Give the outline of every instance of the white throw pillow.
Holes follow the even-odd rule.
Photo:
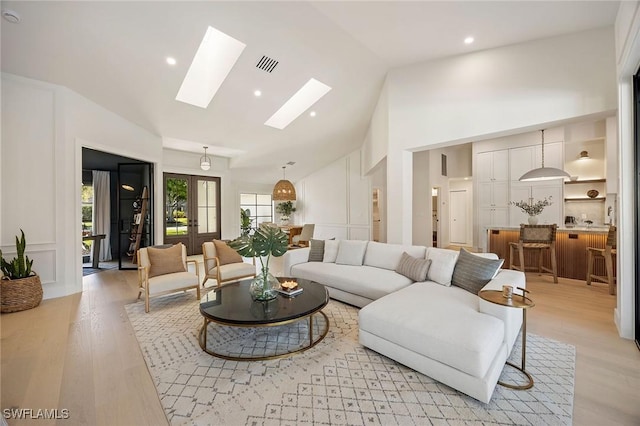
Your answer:
[[[339,245],[338,254],[335,263],[338,264],[349,265],[362,266],[364,257],[366,250],[368,241],[352,240],[342,240]]]
[[[450,286],[452,278],[459,252],[452,250],[431,247],[427,247],[426,258],[431,260],[431,264],[427,276],[428,280],[432,281],[445,286]]]
[[[338,240],[325,240],[325,245],[324,249],[323,262],[326,263],[335,263],[337,258],[340,241]]]

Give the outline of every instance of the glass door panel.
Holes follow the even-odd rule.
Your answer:
[[[180,242],[184,244],[189,248],[189,227],[190,212],[188,200],[189,184],[190,181],[189,176],[169,174],[165,173],[164,178],[164,219],[165,223],[164,230],[164,244],[176,244]]]
[[[188,254],[198,254],[202,252],[201,246],[203,242],[220,238],[220,178],[187,175],[171,174],[165,173],[164,178],[165,195],[164,199],[165,221],[164,243],[169,244],[175,244],[181,241],[187,248]]]

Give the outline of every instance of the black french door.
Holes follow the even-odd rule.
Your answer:
[[[202,253],[202,242],[221,238],[221,202],[220,177],[214,177],[164,173],[164,244],[174,244],[181,242],[186,246],[188,255]]]

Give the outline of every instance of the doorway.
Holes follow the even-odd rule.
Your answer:
[[[432,247],[439,247],[439,238],[441,238],[440,225],[440,205],[439,201],[440,189],[439,187],[433,187],[431,191],[432,199]]]
[[[467,192],[463,190],[449,191],[450,203],[450,222],[449,226],[450,232],[450,240],[451,244],[467,245],[468,216],[467,218],[468,203]]]
[[[83,187],[82,204],[83,266],[83,276],[117,267],[123,269],[134,269],[138,267],[133,261],[133,257],[128,254],[130,234],[129,223],[133,216],[133,201],[142,194],[142,188],[147,185],[149,201],[149,213],[144,226],[145,238],[140,240],[140,247],[153,244],[153,217],[152,213],[153,199],[153,164],[124,156],[82,147],[82,183]],[[101,190],[94,194],[93,190],[97,173],[102,174],[99,178]],[[100,251],[92,245],[97,242],[101,243]],[[123,190],[124,185],[130,190]]]
[[[202,254],[202,243],[221,238],[221,208],[220,177],[214,177],[164,173],[164,244],[171,244],[182,243],[186,246],[188,255]]]
[[[372,198],[372,240],[376,242],[380,242],[380,238],[381,232],[380,227],[381,223],[380,210],[380,189],[373,189]]]

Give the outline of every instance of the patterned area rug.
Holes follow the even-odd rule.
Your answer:
[[[151,312],[145,315],[143,302],[127,305],[126,309],[168,419],[173,425],[288,425],[311,424],[346,425],[512,424],[533,425],[569,425],[572,421],[575,363],[575,350],[573,346],[530,334],[527,340],[527,370],[534,376],[535,386],[528,391],[513,391],[498,385],[489,404],[482,403],[359,345],[356,308],[332,300],[324,310],[330,320],[330,329],[325,339],[309,351],[279,360],[243,362],[228,361],[208,355],[198,346],[197,335],[203,321],[193,292],[151,299]],[[308,333],[306,321],[287,326],[255,329],[239,329],[209,325],[209,348],[234,348],[255,354],[278,345],[292,347]],[[522,381],[519,373],[507,366],[500,379],[509,382]],[[516,364],[520,364],[520,347],[515,347],[510,360]]]

